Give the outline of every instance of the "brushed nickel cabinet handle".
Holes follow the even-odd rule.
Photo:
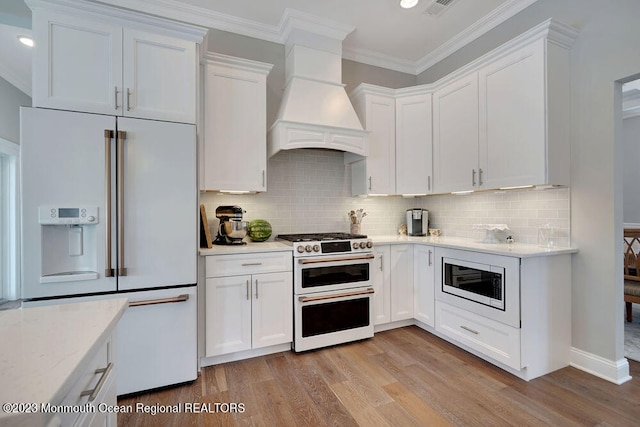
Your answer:
[[[372,178],[373,177],[369,176],[368,180],[369,182],[369,186],[368,188],[371,192],[372,188]]]
[[[265,170],[262,170],[262,187],[264,188],[266,185],[265,174]]]
[[[127,88],[126,91],[126,110],[129,111],[131,110],[130,105],[130,98],[131,92],[129,88]]]
[[[470,328],[463,325],[462,325],[459,327],[467,331],[477,335],[479,334],[479,332],[475,330]]]
[[[262,265],[262,262],[256,262],[252,263],[243,263],[240,265],[244,267],[251,266],[258,266]]]
[[[379,271],[383,271],[383,255],[381,252],[380,256],[380,260]]]
[[[94,401],[102,388],[106,379],[110,372],[113,366],[112,362],[109,362],[105,368],[100,368],[95,370],[95,374],[101,374],[100,378],[94,389],[89,390],[85,390],[80,393],[80,397],[89,396],[88,401],[90,402]]]
[[[188,301],[190,295],[186,294],[183,294],[175,297],[165,298],[161,298],[149,300],[133,301],[128,303],[128,307],[135,307],[151,305],[171,303],[176,303],[181,302]]]
[[[257,300],[259,296],[258,292],[258,288],[259,284],[258,285],[258,281],[256,278],[255,283],[256,289],[255,296]]]
[[[105,147],[105,230],[106,237],[105,260],[105,277],[114,277],[114,270],[112,267],[112,228],[111,205],[112,201],[111,186],[111,141],[115,135],[113,130],[104,129]]]
[[[431,191],[431,177],[429,174],[428,179],[428,191]]]
[[[249,300],[250,300],[250,284],[249,280],[246,280],[246,299]]]
[[[119,109],[118,102],[118,92],[119,94],[118,88],[116,85],[114,88],[114,104],[115,108],[113,108],[117,111]]]
[[[428,266],[431,266],[432,264],[432,250],[429,250],[428,253]]]
[[[476,174],[476,170],[474,169],[472,169],[472,186],[475,186],[476,184],[476,180],[475,178]]]
[[[482,176],[483,174],[483,170],[481,169],[479,169],[479,186],[482,186],[483,184]]]
[[[124,181],[124,145],[126,138],[126,132],[122,131],[117,131],[117,149],[118,191],[119,219],[119,261],[118,276],[127,276],[127,269],[125,266],[125,245],[124,241],[125,231],[125,222],[124,218],[125,208],[125,199],[124,194],[125,190]]]

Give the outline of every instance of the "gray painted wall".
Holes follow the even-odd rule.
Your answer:
[[[32,106],[31,98],[2,78],[0,76],[0,137],[15,143],[19,143],[20,139],[19,110],[19,106]]]
[[[623,340],[622,258],[622,152],[621,86],[615,81],[640,73],[640,28],[637,24],[640,13],[640,2],[636,0],[619,0],[604,2],[597,0],[539,0],[492,31],[418,76],[418,83],[432,82],[505,42],[509,39],[551,17],[577,28],[581,31],[571,51],[572,130],[571,145],[571,213],[572,243],[580,249],[573,259],[572,343],[575,348],[614,361],[622,360],[624,351]]]

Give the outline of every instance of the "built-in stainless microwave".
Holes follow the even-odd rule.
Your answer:
[[[505,269],[501,267],[470,262],[457,259],[443,258],[442,261],[443,275],[442,288],[443,292],[455,295],[501,310],[505,310]]]
[[[443,248],[437,247],[435,251],[436,271],[435,277],[436,281],[435,297],[437,301],[441,301],[479,315],[516,327],[520,327],[520,259],[516,257],[449,248]]]

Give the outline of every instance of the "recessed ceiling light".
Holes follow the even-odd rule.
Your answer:
[[[400,2],[400,6],[403,8],[411,8],[417,5],[418,1],[419,0],[401,0]]]
[[[17,37],[19,41],[23,44],[27,46],[32,47],[34,46],[34,42],[32,38],[28,36],[27,36],[22,35]]]

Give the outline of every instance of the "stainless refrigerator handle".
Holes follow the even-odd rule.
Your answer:
[[[114,131],[105,129],[104,131],[105,143],[105,224],[106,234],[105,273],[105,277],[114,277],[114,270],[112,267],[112,234],[111,197],[111,141],[114,135]]]
[[[125,266],[125,250],[124,237],[125,233],[124,226],[125,199],[124,194],[124,143],[126,139],[126,132],[122,131],[117,131],[117,170],[118,174],[117,178],[118,184],[118,204],[119,212],[118,223],[119,237],[118,241],[119,249],[119,261],[118,276],[127,276],[127,269]]]

